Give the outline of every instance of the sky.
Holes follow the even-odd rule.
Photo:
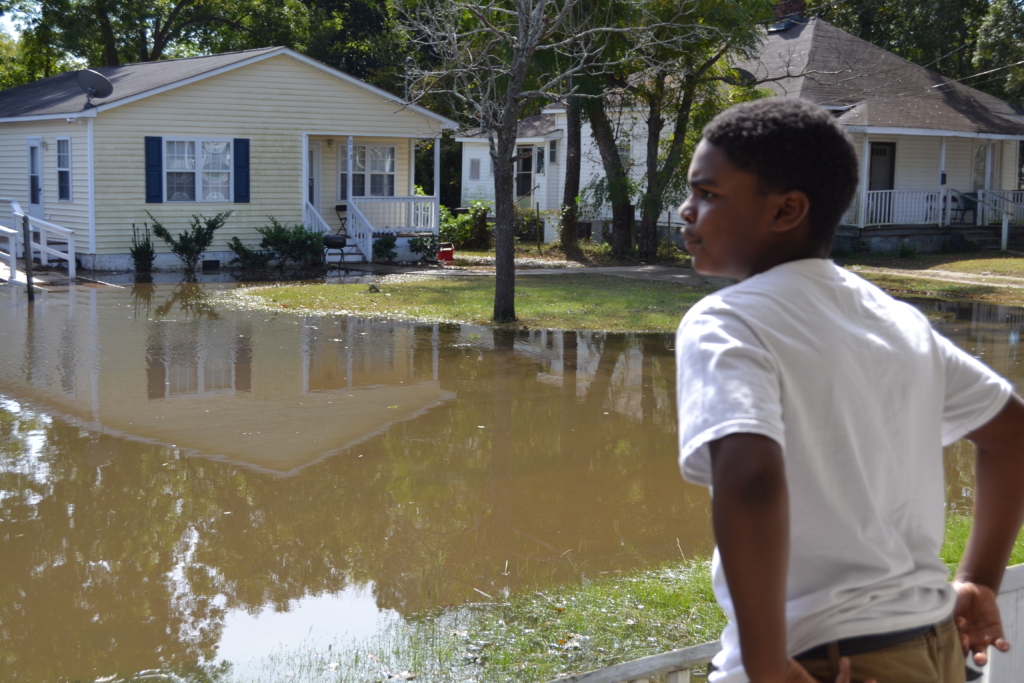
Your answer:
[[[14,21],[10,14],[0,17],[0,26],[8,33],[12,36],[16,37],[19,33],[14,25]]]

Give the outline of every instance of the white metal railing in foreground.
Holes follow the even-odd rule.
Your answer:
[[[707,665],[721,648],[720,640],[649,656],[585,673],[576,674],[556,679],[549,683],[644,683],[653,677],[666,676],[668,683],[688,683],[692,669]],[[986,667],[981,683],[1016,683],[1024,679],[1024,564],[1007,567],[997,600],[1003,624],[1004,634],[1011,645],[1010,653],[1002,653],[990,648],[990,664]]]
[[[73,230],[28,215],[31,234],[39,234],[39,242],[32,241],[30,245],[30,256],[38,254],[41,264],[46,262],[46,255],[68,262],[68,274],[70,278],[76,278],[76,261],[75,234]],[[16,271],[14,264],[16,263],[17,245],[22,242],[22,220],[26,215],[22,210],[19,203],[13,199],[0,197],[0,201],[10,204],[13,226],[0,226],[7,229],[1,233],[8,237],[8,245],[11,250],[8,255],[11,263],[11,273],[12,279]],[[50,236],[51,232],[66,245],[66,251],[50,246]],[[11,235],[12,230],[16,235]]]
[[[438,227],[435,222],[436,209],[438,202],[438,197],[416,196],[363,196],[354,198],[348,204],[355,204],[367,220],[377,232],[420,231],[430,231],[437,235]]]

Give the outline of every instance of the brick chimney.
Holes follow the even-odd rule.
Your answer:
[[[806,4],[805,0],[781,0],[775,3],[774,9],[774,13],[776,21],[780,21],[791,16],[796,15],[802,19],[806,10]]]

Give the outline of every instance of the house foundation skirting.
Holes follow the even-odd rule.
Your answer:
[[[920,253],[959,252],[974,249],[999,249],[1001,228],[997,226],[960,226],[944,227],[913,225],[892,225],[886,226],[860,228],[849,226],[840,226],[833,248],[833,254],[839,255],[860,252],[884,254],[897,254],[908,248]],[[1010,226],[1010,244],[1024,240],[1024,226]]]
[[[131,271],[135,269],[130,253],[122,254],[78,254],[78,260],[81,268],[85,270],[100,271]],[[182,265],[180,260],[171,253],[156,254],[153,269],[157,271],[183,271]],[[235,254],[230,251],[208,251],[203,254],[202,261],[212,260],[219,261],[222,267],[226,267],[231,260],[235,258]]]

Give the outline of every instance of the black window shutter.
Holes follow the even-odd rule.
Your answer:
[[[234,175],[234,203],[250,203],[250,139],[233,139]]]
[[[145,176],[146,188],[145,199],[146,203],[162,203],[163,199],[162,139],[161,137],[147,137],[145,139]]]

